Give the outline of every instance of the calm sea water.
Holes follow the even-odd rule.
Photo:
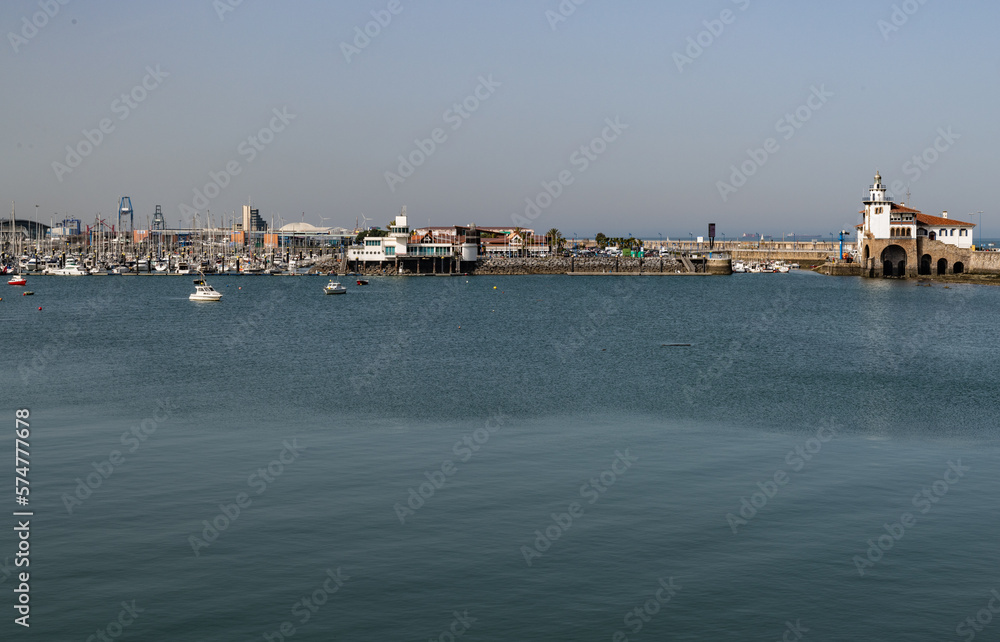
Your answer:
[[[997,571],[1000,342],[996,341],[1000,289],[790,274],[721,277],[490,277],[378,279],[341,297],[324,296],[320,277],[219,277],[210,280],[226,296],[217,304],[190,303],[191,279],[168,277],[31,278],[32,298],[7,288],[0,303],[4,413],[8,413],[1,472],[12,485],[14,410],[30,408],[31,638],[81,641],[96,633],[138,640],[450,640],[590,640],[917,640],[998,639],[1000,626],[987,606],[1000,581]],[[25,632],[14,623],[13,516],[0,548],[5,640]]]

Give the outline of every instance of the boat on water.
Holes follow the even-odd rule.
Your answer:
[[[8,285],[17,286],[26,286],[26,280],[23,276],[19,275],[13,275],[7,282]]]
[[[358,279],[357,281],[357,285],[361,286],[368,285],[369,281],[365,279]]]
[[[88,275],[88,271],[82,266],[77,258],[73,257],[67,257],[63,266],[52,269],[49,274],[61,276],[84,276]]]
[[[159,260],[154,263],[153,267],[156,272],[166,272],[168,268],[168,263],[164,260]]]
[[[324,288],[324,293],[328,295],[343,294],[347,292],[346,287],[335,281],[331,280]]]
[[[202,274],[201,278],[194,281],[196,291],[189,295],[189,300],[196,301],[219,301],[223,295],[206,282]]]

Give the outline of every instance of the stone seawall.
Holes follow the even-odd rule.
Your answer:
[[[972,254],[969,271],[978,274],[1000,274],[1000,252],[991,252],[977,251]]]
[[[528,258],[491,257],[478,262],[475,274],[558,274],[575,273],[654,273],[667,273],[686,272],[680,262],[670,258],[646,258],[576,257],[572,258],[562,257]]]

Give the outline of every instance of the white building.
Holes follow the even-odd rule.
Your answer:
[[[472,225],[465,236],[460,236],[443,238],[429,232],[421,236],[411,232],[407,220],[405,205],[399,214],[391,224],[388,235],[381,237],[368,236],[362,240],[363,245],[351,246],[348,251],[348,260],[364,262],[396,262],[400,259],[436,258],[441,259],[457,258],[463,261],[476,261],[478,257],[478,233]]]
[[[936,266],[937,274],[960,273],[968,267],[971,255],[974,224],[949,218],[947,210],[940,216],[928,215],[902,204],[896,204],[887,192],[877,171],[873,182],[864,198],[863,221],[857,227],[857,251],[859,259],[872,276],[930,275]]]

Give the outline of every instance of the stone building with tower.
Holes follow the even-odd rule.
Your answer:
[[[866,275],[873,277],[900,277],[928,275],[960,274],[968,271],[972,263],[973,250],[972,243],[974,224],[949,218],[947,210],[940,216],[928,215],[902,204],[895,203],[887,194],[880,175],[877,171],[874,180],[863,200],[863,222],[856,226],[858,258]]]

